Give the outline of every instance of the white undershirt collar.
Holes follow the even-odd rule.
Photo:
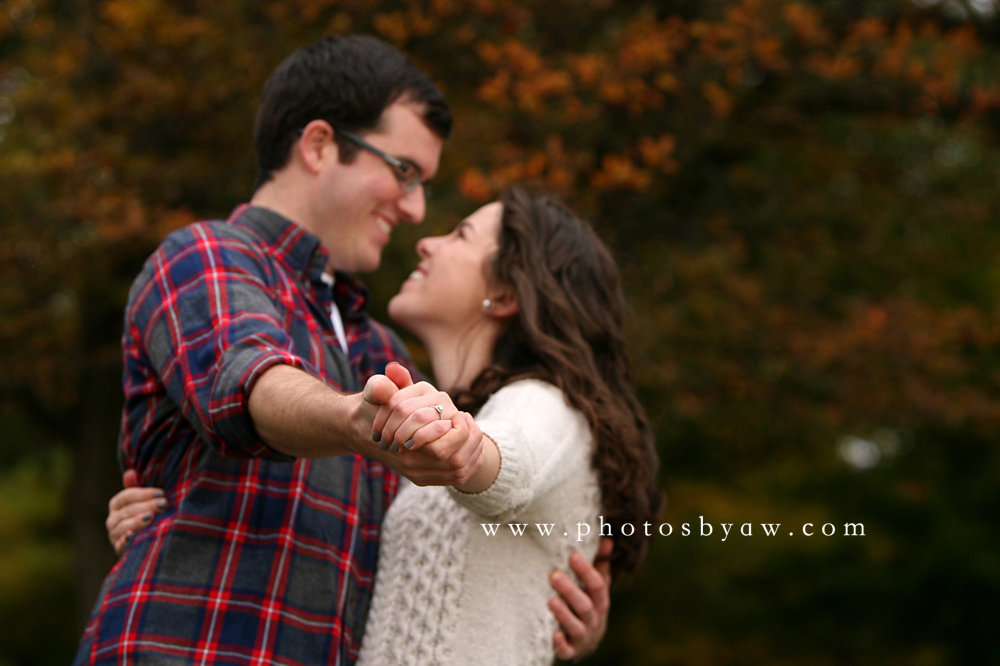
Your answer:
[[[331,322],[335,330],[338,340],[343,351],[347,355],[348,349],[345,330],[341,314],[335,300],[334,299],[331,309]],[[321,275],[321,279],[330,289],[332,294],[335,283],[335,277],[325,272]]]

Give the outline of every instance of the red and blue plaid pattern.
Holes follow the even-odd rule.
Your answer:
[[[245,405],[256,378],[276,363],[298,366],[344,391],[359,391],[368,376],[397,360],[415,372],[398,337],[366,316],[364,287],[351,277],[338,273],[333,295],[320,278],[328,257],[315,236],[269,210],[242,205],[227,222],[201,222],[171,235],[145,264],[130,293],[123,340],[125,401],[119,453],[123,466],[138,470],[142,484],[164,487],[171,507],[138,533],[107,578],[74,663],[351,664],[356,657],[370,601],[381,519],[397,488],[398,477],[382,465],[358,455],[298,461],[270,449],[256,434]],[[341,351],[328,315],[335,300],[344,320],[350,358]]]

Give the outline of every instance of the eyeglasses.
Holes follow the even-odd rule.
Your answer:
[[[412,192],[423,180],[423,173],[419,166],[402,160],[385,152],[369,143],[360,137],[350,132],[339,128],[335,130],[339,135],[380,158],[392,168],[396,178],[406,193]]]

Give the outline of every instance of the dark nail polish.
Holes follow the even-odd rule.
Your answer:
[[[166,500],[160,500],[156,505],[157,509],[163,510],[167,508],[168,504]]]
[[[151,513],[147,513],[142,517],[142,521],[144,522],[148,522],[152,519],[152,515]]]
[[[384,451],[388,449],[389,443],[385,441],[383,441],[378,444],[380,450]]]
[[[405,449],[410,449],[413,445],[414,443],[412,438],[410,438],[403,445]]]
[[[164,497],[164,492],[161,490],[157,490],[156,492],[155,490],[153,497],[156,498]]]
[[[389,446],[389,451],[392,453],[397,453],[399,449],[398,443],[394,442]]]
[[[373,431],[372,437],[373,441],[377,443],[381,441],[381,432],[379,431]]]

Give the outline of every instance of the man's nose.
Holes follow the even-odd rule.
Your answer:
[[[406,219],[412,223],[417,224],[423,221],[426,211],[426,204],[423,184],[420,184],[412,190],[404,195],[399,201],[399,207]]]

